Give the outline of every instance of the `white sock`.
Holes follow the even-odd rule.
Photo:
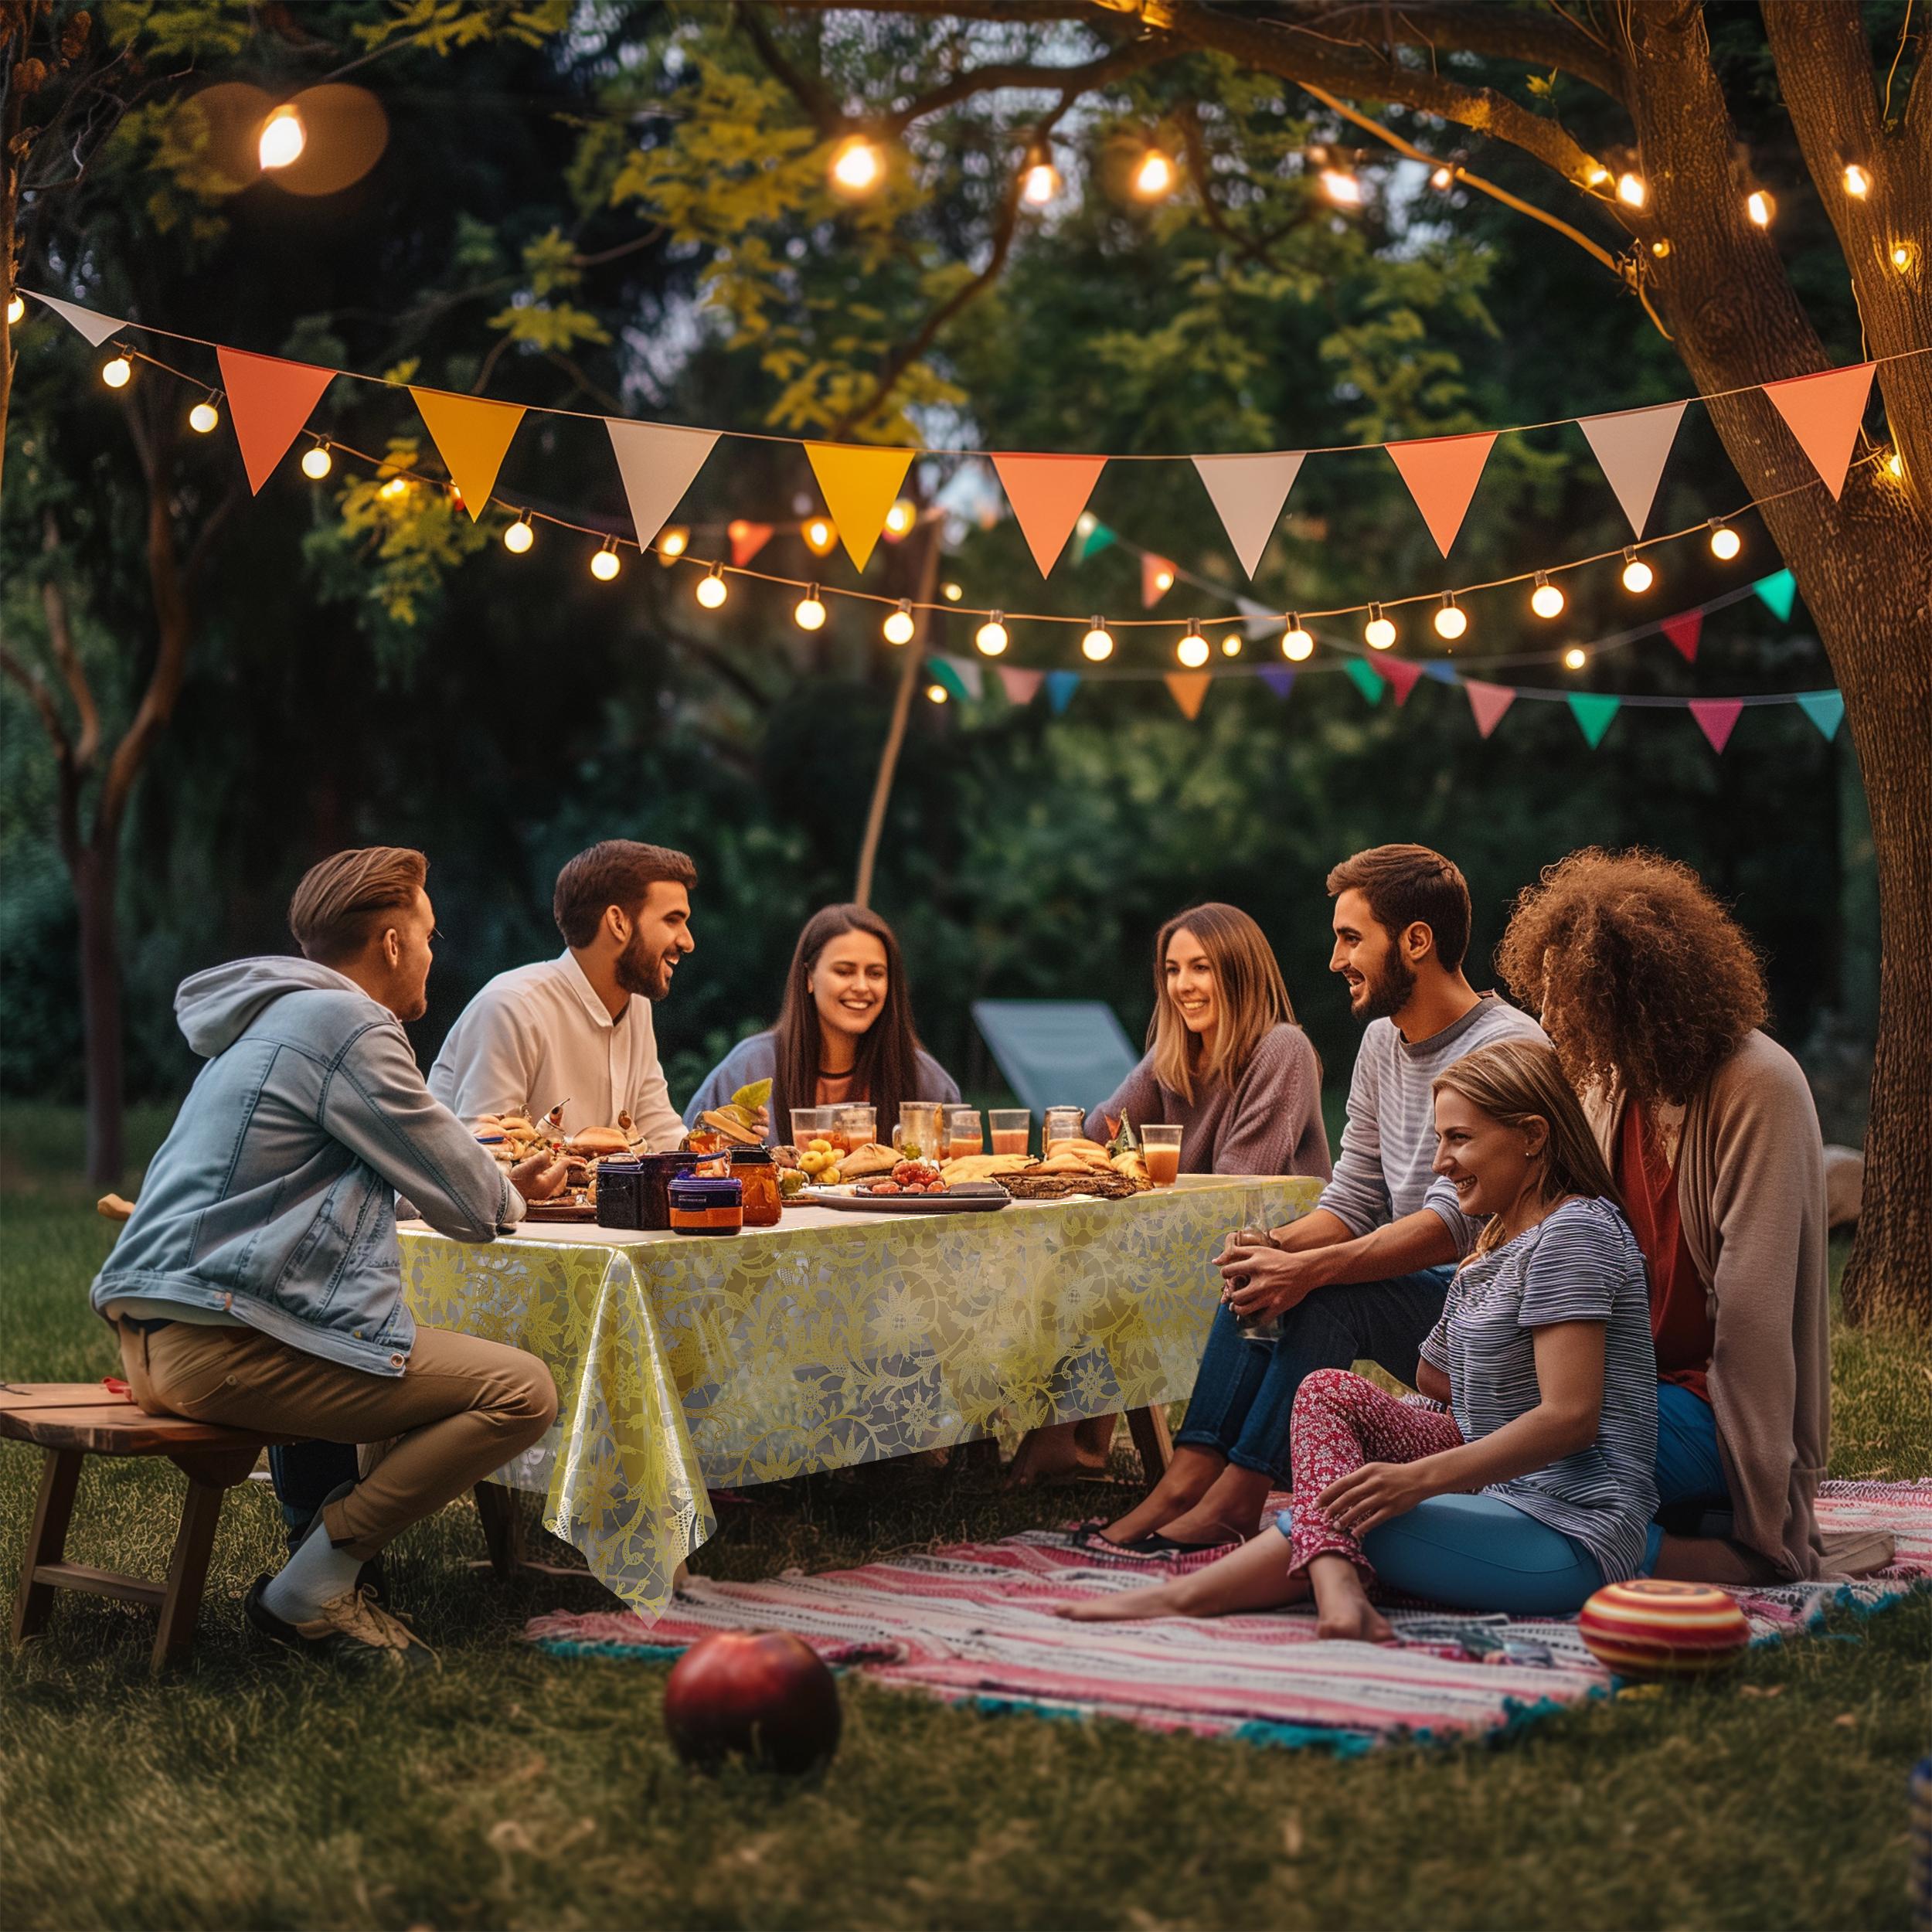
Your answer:
[[[274,1615],[288,1623],[308,1622],[318,1617],[323,1605],[354,1588],[365,1560],[332,1545],[325,1524],[318,1515],[313,1527],[281,1570],[270,1578],[263,1591],[261,1602]]]

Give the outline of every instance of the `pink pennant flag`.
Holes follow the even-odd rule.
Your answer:
[[[1163,679],[1179,708],[1189,721],[1197,719],[1213,676],[1207,672],[1182,672],[1166,674]]]
[[[732,520],[726,526],[726,535],[731,547],[732,563],[735,567],[742,568],[749,563],[774,534],[774,526],[768,524],[755,523],[741,519]]]
[[[1143,553],[1141,560],[1141,585],[1143,609],[1153,607],[1172,587],[1175,578],[1175,567],[1170,560],[1151,553]]]
[[[995,453],[992,459],[1005,495],[1043,577],[1049,575],[1105,466],[1106,457],[1060,454]]]
[[[1515,701],[1515,689],[1481,681],[1464,679],[1463,683],[1480,736],[1486,740]]]
[[[696,478],[719,438],[715,432],[615,418],[604,419],[640,546],[650,547]]]
[[[124,321],[66,301],[30,291],[22,291],[58,314],[88,341],[91,346],[98,347],[125,325]]]
[[[1044,675],[1042,671],[1001,665],[995,667],[1007,699],[1014,706],[1024,706],[1030,703],[1041,686]]]
[[[1246,573],[1252,579],[1306,455],[1304,451],[1294,451],[1196,457],[1192,460]]]
[[[1743,707],[1741,699],[1692,699],[1688,707],[1715,752],[1722,754]]]
[[[1495,432],[1478,432],[1463,435],[1392,443],[1383,446],[1404,479],[1443,556],[1447,556],[1463,521],[1496,435]]]
[[[1700,639],[1703,613],[1700,611],[1692,611],[1662,619],[1659,628],[1669,641],[1690,662],[1695,663]]]
[[[1422,666],[1410,661],[1390,656],[1379,660],[1376,667],[1388,680],[1393,688],[1397,707],[1403,705],[1422,675]]]
[[[331,369],[217,346],[217,357],[230,416],[253,495],[258,492],[299,433],[336,372]]]
[[[1868,397],[1876,365],[1868,362],[1762,386],[1764,395],[1774,403],[1835,501],[1839,497]]]
[[[1575,420],[1585,435],[1637,538],[1640,540],[1687,403],[1680,402]]]

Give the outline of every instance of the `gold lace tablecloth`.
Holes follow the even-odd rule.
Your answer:
[[[482,1246],[462,1244],[417,1224],[401,1230],[404,1289],[418,1321],[514,1343],[551,1366],[561,1398],[557,1426],[501,1478],[545,1496],[545,1526],[583,1551],[597,1577],[645,1617],[662,1612],[678,1566],[715,1528],[706,1485],[749,1485],[950,1445],[982,1434],[1002,1417],[1022,1428],[1179,1400],[1189,1395],[1220,1284],[1209,1264],[1224,1236],[1242,1222],[1245,1189],[1260,1189],[1272,1226],[1311,1209],[1321,1183],[1284,1178],[1200,1181],[1124,1200],[1017,1204],[998,1213],[918,1216],[788,1209],[781,1227],[713,1240],[575,1226],[545,1226]]]

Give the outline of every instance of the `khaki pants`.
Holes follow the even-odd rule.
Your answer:
[[[365,1451],[363,1479],[323,1512],[332,1543],[367,1560],[406,1528],[461,1495],[538,1440],[554,1421],[558,1403],[551,1372],[539,1359],[515,1348],[434,1328],[419,1328],[404,1372],[388,1377],[342,1366],[243,1328],[175,1322],[147,1332],[117,1324],[123,1364],[136,1402],[144,1411],[274,1434],[376,1446],[375,1461]]]

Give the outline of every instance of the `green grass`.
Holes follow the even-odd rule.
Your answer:
[[[550,1661],[515,1641],[528,1614],[601,1600],[587,1580],[500,1583],[468,1568],[482,1542],[467,1505],[417,1528],[392,1552],[395,1591],[444,1658],[440,1675],[379,1689],[251,1648],[240,1633],[240,1595],[276,1555],[278,1526],[267,1492],[247,1485],[226,1512],[194,1662],[158,1685],[145,1675],[149,1620],[122,1605],[64,1599],[47,1638],[0,1664],[0,1919],[9,1927],[353,1925],[378,1927],[1312,1926],[1904,1925],[1906,1770],[1923,1746],[1932,1598],[1750,1656],[1729,1680],[1595,1702],[1490,1746],[1394,1748],[1352,1762],[1092,1724],[973,1715],[847,1680],[844,1745],[828,1771],[807,1782],[686,1774],[663,1741],[661,1667]],[[0,1370],[17,1379],[91,1379],[114,1368],[109,1336],[84,1308],[84,1286],[111,1238],[81,1186],[49,1176],[75,1144],[35,1114],[0,1138],[7,1187],[0,1259]],[[755,1576],[791,1562],[817,1567],[1065,1514],[1066,1501],[988,1497],[964,1476],[891,1469],[781,1486],[770,1508],[733,1512],[695,1566],[709,1573]],[[1840,1334],[1835,1475],[1932,1473],[1932,1376],[1911,1345]],[[171,1533],[179,1481],[141,1463],[90,1467],[73,1551],[77,1560],[159,1569]],[[36,1471],[29,1451],[0,1451],[0,1580],[16,1573]]]

